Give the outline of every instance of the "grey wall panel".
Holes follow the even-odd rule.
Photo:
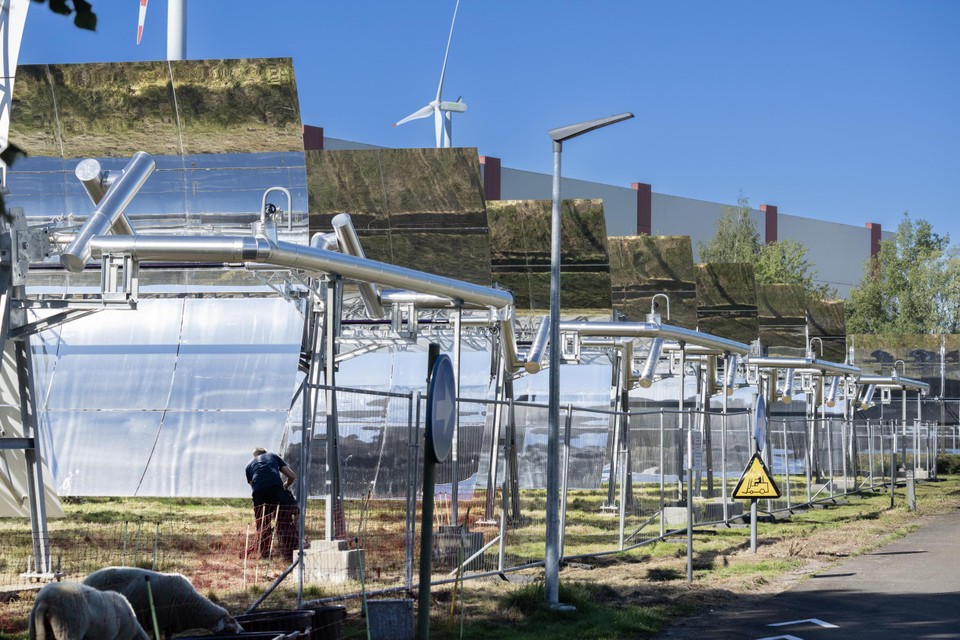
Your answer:
[[[816,282],[829,284],[837,289],[840,297],[846,297],[852,287],[857,285],[862,278],[864,262],[870,257],[870,230],[866,228],[781,214],[778,218],[778,238],[794,240],[803,244],[807,249],[807,260],[814,265],[817,272]]]

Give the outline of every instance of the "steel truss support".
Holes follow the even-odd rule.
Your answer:
[[[49,538],[46,511],[46,500],[42,469],[42,457],[40,453],[40,443],[33,380],[33,372],[28,335],[14,341],[20,405],[20,414],[24,438],[32,441],[34,446],[24,449],[26,466],[33,552],[33,565],[35,573],[52,577],[49,549]],[[23,287],[17,285],[13,292],[15,298],[22,298],[24,294]],[[24,311],[18,310],[16,315],[22,315]]]

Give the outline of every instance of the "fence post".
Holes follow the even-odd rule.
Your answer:
[[[664,426],[664,411],[662,406],[659,411],[659,450],[660,454],[659,465],[660,487],[659,494],[660,528],[660,536],[662,539],[665,535],[665,485],[664,468],[665,460],[664,441],[665,437]]]
[[[787,501],[787,509],[790,510],[792,506],[790,482],[790,460],[788,456],[789,449],[787,439],[787,420],[782,421],[783,428],[782,432],[783,436],[783,455],[785,479],[785,489]]]
[[[569,468],[570,445],[572,424],[572,404],[567,404],[566,409],[565,429],[564,436],[562,465],[561,488],[560,521],[559,528],[560,539],[559,542],[559,559],[562,561],[564,553],[565,533],[565,521],[567,509],[568,476]]]

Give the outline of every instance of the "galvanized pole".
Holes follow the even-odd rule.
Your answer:
[[[686,493],[687,525],[687,583],[692,583],[693,575],[693,451],[692,419],[690,420],[687,429],[686,445],[687,453],[686,457],[687,475],[686,479],[687,487]],[[680,387],[679,398],[679,423],[682,430],[686,421],[684,417],[685,391],[685,343],[680,341],[680,366],[679,383]],[[682,478],[683,469],[679,471]]]
[[[727,467],[727,424],[728,402],[728,390],[725,381],[721,388],[722,398],[721,437],[721,463],[720,476],[722,508],[722,516],[725,524],[729,519],[728,506]],[[725,357],[724,380],[729,379],[732,385],[734,379],[730,372],[730,368],[733,361],[730,354],[726,352]]]
[[[559,414],[560,388],[560,278],[561,228],[561,164],[562,142],[553,141],[554,164],[552,194],[551,235],[550,329],[550,343],[548,381],[548,439],[547,448],[545,574],[544,594],[546,605],[555,607],[559,605]]]

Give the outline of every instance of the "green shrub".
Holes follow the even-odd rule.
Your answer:
[[[960,474],[960,454],[939,454],[937,458],[937,473],[947,475],[956,475]]]

